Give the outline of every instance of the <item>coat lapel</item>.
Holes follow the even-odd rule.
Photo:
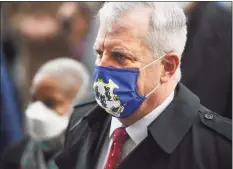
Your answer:
[[[81,149],[78,153],[77,158],[78,158],[76,166],[77,169],[93,169],[98,159],[98,156],[101,150],[105,137],[108,132],[110,123],[110,116],[109,116],[105,113],[102,111],[104,110],[99,107],[97,107],[93,112],[93,114],[89,115],[87,118],[88,128],[87,135],[82,135],[82,137],[86,138],[78,145],[81,145]]]
[[[108,133],[109,133],[110,126],[111,122],[111,116],[108,116],[105,121],[102,128],[101,129],[100,133],[99,131],[99,136],[97,142],[94,153],[93,162],[93,166],[96,166],[98,160],[103,146]]]
[[[104,111],[100,107],[96,106],[96,108],[89,114],[83,117],[82,121],[79,122],[79,123],[72,132],[74,136],[71,146],[66,149],[60,154],[55,158],[56,164],[58,165],[59,169],[93,169],[98,157],[97,157],[102,147],[103,142],[106,135],[109,129],[110,121],[110,116],[103,112]]]
[[[148,137],[140,143],[128,156],[123,159],[116,169],[133,169],[137,168],[144,169],[142,168],[149,169],[156,163],[156,162],[159,158],[156,157],[157,152],[156,154],[155,146],[152,146],[150,145],[155,143]],[[157,149],[161,152],[160,148],[157,145]]]

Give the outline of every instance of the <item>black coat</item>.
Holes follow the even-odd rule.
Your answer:
[[[231,169],[231,152],[232,146],[231,142],[232,134],[232,125],[231,120],[224,118],[217,114],[210,111],[201,105],[199,99],[185,87],[179,83],[176,90],[174,99],[162,114],[148,126],[148,137],[137,146],[119,165],[116,169]],[[111,116],[104,112],[104,110],[97,105],[95,101],[77,106],[71,118],[69,126],[66,135],[65,149],[54,159],[60,169],[95,169],[96,163],[98,159],[105,139],[110,129]]]

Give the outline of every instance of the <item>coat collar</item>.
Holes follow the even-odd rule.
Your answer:
[[[176,88],[175,96],[173,100],[170,105],[166,108],[162,114],[148,126],[148,131],[156,142],[163,150],[169,154],[171,154],[175,149],[184,137],[194,122],[195,119],[199,110],[200,105],[200,101],[198,97],[195,95],[183,85],[182,84],[178,84]]]

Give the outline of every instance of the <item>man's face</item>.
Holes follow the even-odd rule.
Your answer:
[[[140,7],[133,10],[133,11],[125,15],[115,22],[109,27],[105,23],[101,23],[96,40],[94,47],[97,54],[97,58],[96,63],[98,66],[102,66],[120,68],[135,68],[139,69],[145,66],[150,63],[155,59],[150,49],[146,40],[146,37],[148,33],[149,25],[149,18],[150,10]],[[144,95],[148,94],[152,90],[156,87],[160,80],[161,70],[162,70],[161,61],[159,61],[144,69],[140,72],[139,77],[137,83],[137,87],[139,94]]]
[[[32,98],[31,102],[40,101],[45,104],[48,108],[50,108],[54,110],[60,115],[62,115],[68,111],[72,103],[72,99],[66,95],[64,89],[60,86],[61,84],[57,79],[49,77],[45,77],[39,81],[32,86],[32,94],[31,92]]]

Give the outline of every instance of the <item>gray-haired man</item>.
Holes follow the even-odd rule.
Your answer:
[[[97,56],[93,87],[96,93],[96,100],[76,107],[70,122],[66,139],[66,149],[56,158],[56,162],[60,169],[180,169],[231,169],[231,121],[216,114],[201,105],[199,98],[179,83],[181,77],[180,64],[181,56],[185,46],[186,38],[186,21],[185,16],[181,8],[174,4],[157,2],[109,2],[104,5],[99,12],[100,26],[94,47]]]

